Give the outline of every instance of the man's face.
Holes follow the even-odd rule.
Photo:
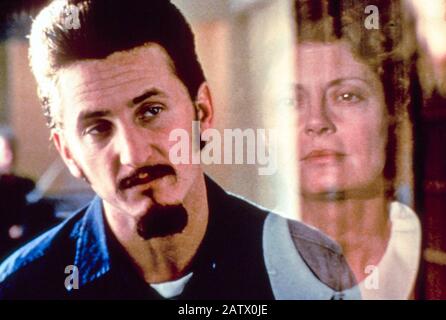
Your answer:
[[[179,128],[186,130],[192,140],[192,121],[196,118],[197,112],[185,86],[173,72],[171,62],[165,50],[160,45],[152,44],[128,51],[114,53],[105,59],[81,61],[59,71],[58,78],[58,87],[61,109],[62,129],[53,134],[56,145],[63,158],[73,175],[86,178],[95,192],[104,200],[104,207],[135,217],[142,217],[154,204],[171,205],[183,203],[190,194],[197,179],[203,173],[199,165],[173,165],[169,159],[169,151],[176,141],[169,141],[169,136],[172,130]],[[197,96],[201,125],[204,130],[210,125],[212,109],[207,85],[202,85]]]
[[[8,174],[12,173],[13,167],[14,158],[14,154],[11,145],[8,140],[4,137],[0,135],[0,174]]]

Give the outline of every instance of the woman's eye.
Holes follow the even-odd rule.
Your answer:
[[[339,102],[351,103],[355,103],[359,102],[363,100],[363,97],[360,95],[355,93],[349,92],[339,94],[336,98],[336,100]]]
[[[280,99],[279,103],[284,106],[287,107],[296,107],[297,105],[296,99],[288,97],[283,97],[285,98]]]

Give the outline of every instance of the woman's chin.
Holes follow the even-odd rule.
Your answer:
[[[316,183],[312,182],[314,183],[308,184],[303,183],[301,186],[301,193],[304,198],[314,198],[330,200],[330,199],[335,200],[341,198],[345,193],[346,187],[343,183],[335,182],[337,183],[329,182],[322,182]]]

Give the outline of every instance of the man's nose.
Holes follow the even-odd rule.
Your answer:
[[[304,123],[304,131],[307,135],[312,136],[318,136],[322,135],[335,133],[337,129],[333,121],[333,118],[330,111],[329,112],[328,107],[324,101],[320,101],[320,102],[309,104],[306,109],[306,114],[302,116]]]
[[[119,138],[117,146],[120,157],[121,164],[133,167],[139,167],[146,164],[152,152],[150,144],[150,138],[148,132],[142,128],[133,128],[131,129],[122,129],[119,135]]]

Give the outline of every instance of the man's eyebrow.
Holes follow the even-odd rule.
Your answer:
[[[132,103],[131,104],[132,106],[136,105],[153,96],[165,96],[165,94],[158,89],[154,88],[146,90],[143,94],[142,94],[132,99]]]
[[[79,114],[78,119],[79,120],[78,123],[80,124],[84,123],[89,120],[92,119],[105,117],[110,115],[112,113],[108,110],[99,110],[95,111],[84,111]]]

